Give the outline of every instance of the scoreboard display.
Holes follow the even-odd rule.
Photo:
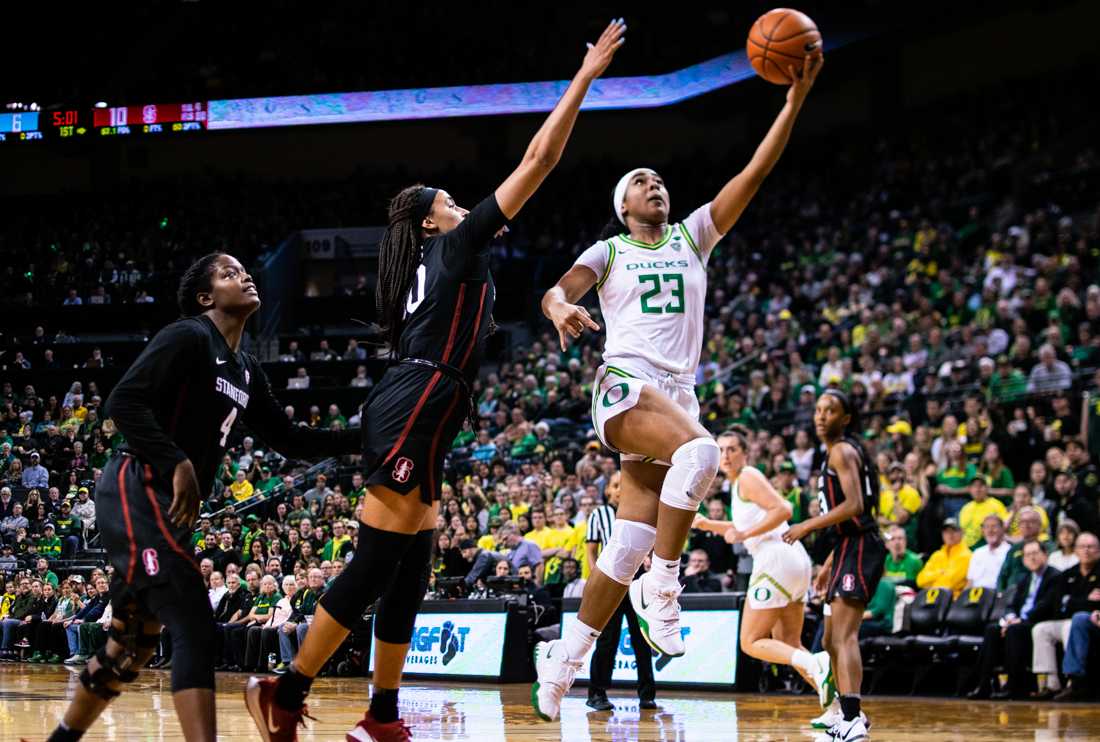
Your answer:
[[[0,114],[0,142],[14,141],[76,140],[91,137],[107,137],[167,134],[205,130],[207,126],[208,104],[204,101],[197,102],[136,105],[85,109],[74,107],[43,111]]]

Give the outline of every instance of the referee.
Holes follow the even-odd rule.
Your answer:
[[[591,661],[587,706],[600,711],[612,711],[614,706],[607,697],[607,690],[611,684],[613,669],[621,634],[622,619],[626,618],[637,667],[639,705],[641,709],[656,709],[655,686],[652,662],[652,651],[643,636],[634,610],[628,596],[624,596],[619,606],[596,641]],[[587,518],[586,553],[590,568],[594,568],[599,551],[605,546],[610,537],[621,490],[621,472],[614,472],[605,489],[607,503],[595,509]]]

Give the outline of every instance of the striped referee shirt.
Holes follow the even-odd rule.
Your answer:
[[[590,543],[598,543],[602,549],[610,539],[612,528],[615,518],[615,509],[609,505],[605,504],[598,507],[589,515],[587,520],[586,541]]]

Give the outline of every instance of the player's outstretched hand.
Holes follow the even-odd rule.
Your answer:
[[[625,42],[624,34],[627,27],[623,18],[612,20],[595,44],[587,44],[588,51],[585,56],[580,70],[581,74],[591,80],[598,78],[608,67],[615,53]]]
[[[586,328],[596,331],[600,331],[600,326],[591,317],[587,310],[582,306],[562,302],[553,310],[551,318],[558,332],[561,350],[565,352],[567,345],[567,336],[578,339]]]
[[[793,82],[788,90],[787,99],[792,103],[801,104],[809,93],[824,63],[824,55],[806,55],[800,70],[796,70],[793,65],[788,65],[788,75]]]
[[[201,499],[196,475],[192,464],[189,459],[185,459],[176,465],[173,475],[173,499],[169,509],[169,517],[174,524],[179,527],[187,527],[193,524],[198,515]]]

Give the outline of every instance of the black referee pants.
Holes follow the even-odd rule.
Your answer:
[[[651,650],[641,631],[637,616],[627,594],[622,601],[597,640],[591,659],[590,671],[589,698],[605,694],[611,684],[614,665],[620,641],[622,621],[625,616],[636,661],[638,682],[637,692],[640,701],[653,701],[656,693]]]

